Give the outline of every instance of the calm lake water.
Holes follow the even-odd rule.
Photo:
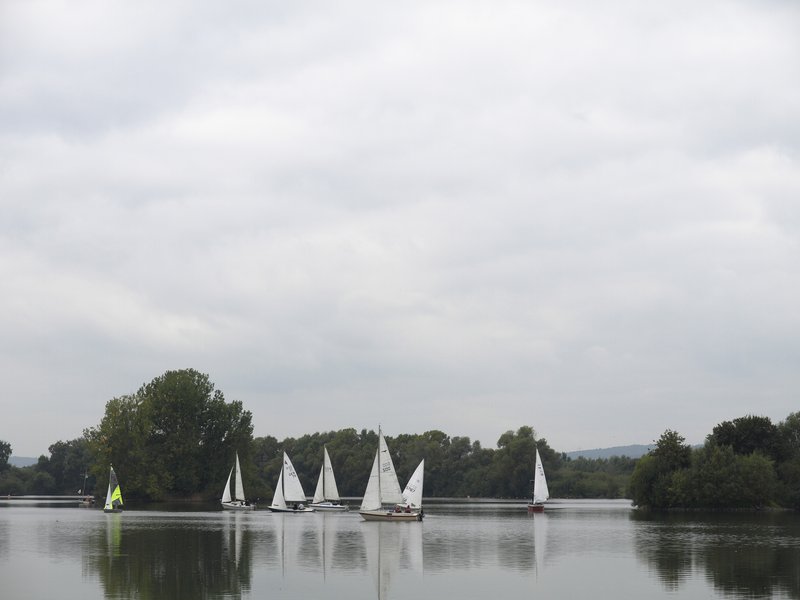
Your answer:
[[[624,501],[550,501],[544,514],[528,515],[523,503],[428,503],[423,523],[366,523],[355,512],[282,515],[261,511],[237,514],[213,510],[129,510],[122,514],[105,515],[102,510],[17,504],[13,501],[0,505],[0,597],[5,600],[182,599],[280,598],[403,599],[606,598],[618,600],[650,598],[800,598],[800,516],[795,514],[736,514],[641,516]]]

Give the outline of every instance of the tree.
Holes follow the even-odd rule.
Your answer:
[[[664,432],[651,451],[639,460],[631,477],[630,485],[633,503],[638,506],[656,509],[663,509],[681,505],[685,500],[686,471],[691,463],[691,447],[684,443],[685,439],[676,432],[668,429]]]
[[[208,376],[191,369],[169,371],[140,388],[135,395],[112,399],[107,403],[104,417],[99,426],[89,430],[85,434],[97,459],[94,471],[100,481],[106,480],[109,464],[113,464],[125,487],[127,496],[159,499],[175,496],[185,498],[195,494],[218,494],[233,461],[234,452],[238,451],[246,475],[249,470],[252,435],[251,413],[243,409],[241,402],[226,403],[222,392],[215,389]]]
[[[78,438],[67,442],[59,441],[49,446],[50,457],[40,461],[36,468],[49,474],[53,479],[55,488],[59,493],[68,494],[74,494],[79,489],[83,490],[85,476],[92,461],[88,440],[84,438]],[[86,481],[87,490],[94,483],[93,479]]]
[[[778,427],[772,423],[768,417],[749,415],[729,421],[725,421],[715,426],[708,439],[711,443],[730,446],[736,454],[748,455],[758,451],[767,456],[779,461],[782,457],[781,441]]]
[[[492,475],[489,482],[492,487],[490,491],[492,495],[499,497],[521,498],[529,496],[536,448],[535,437],[535,432],[531,426],[522,426],[516,432],[508,431],[499,437],[497,444],[498,448],[494,454],[492,462]]]
[[[735,454],[731,446],[725,445],[708,444],[694,454],[690,482],[690,489],[688,506],[719,509],[742,508],[759,508],[773,502],[776,486],[775,471],[771,460],[759,453],[744,455]]]
[[[784,456],[789,459],[800,459],[800,412],[796,412],[788,415],[786,419],[778,425],[778,431],[783,451]]]
[[[11,444],[0,439],[0,473],[8,467],[8,460],[11,456],[12,450]]]
[[[691,459],[691,447],[685,443],[685,438],[676,432],[668,429],[662,435],[655,443],[655,447],[650,452],[657,460],[660,466],[663,471],[671,471],[689,467]]]
[[[104,416],[98,426],[88,429],[84,433],[94,458],[94,463],[90,471],[102,488],[108,480],[109,466],[114,465],[117,475],[122,478],[127,497],[159,498],[164,486],[169,486],[171,478],[166,473],[167,481],[159,480],[158,475],[162,470],[160,457],[154,457],[152,463],[147,451],[147,439],[150,425],[146,415],[141,409],[141,399],[134,394],[110,399],[106,404]]]

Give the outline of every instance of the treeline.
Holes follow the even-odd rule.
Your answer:
[[[665,431],[652,450],[638,461],[631,480],[631,496],[634,504],[642,508],[657,509],[757,509],[768,507],[790,507],[800,510],[800,413],[792,413],[782,422],[775,426],[768,417],[750,415],[721,423],[707,437],[703,447],[692,449],[680,434],[671,430]]]
[[[83,437],[49,446],[50,457],[42,456],[33,467],[17,468],[6,464],[11,448],[0,445],[0,494],[73,494],[84,488],[98,496],[104,494],[110,464],[114,465],[126,498],[148,501],[179,499],[218,499],[234,458],[234,451],[239,453],[248,497],[262,502],[271,500],[285,450],[290,455],[307,493],[312,495],[322,460],[322,446],[328,446],[341,495],[358,497],[363,495],[377,444],[377,431],[346,429],[278,440],[272,436],[253,438],[252,415],[238,401],[228,402],[205,374],[189,369],[164,373],[132,394],[108,400],[102,422],[85,430]],[[500,435],[496,448],[485,448],[477,441],[436,431],[387,437],[402,486],[422,458],[426,459],[425,497],[474,497],[529,498],[535,447],[542,456],[552,497],[574,498],[618,498],[627,496],[627,483],[637,461],[627,458],[572,460],[552,449],[544,438],[537,439],[533,427],[526,426]]]

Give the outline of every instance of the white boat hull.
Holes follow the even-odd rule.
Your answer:
[[[282,513],[302,513],[315,512],[315,509],[309,507],[297,508],[297,509],[289,507],[284,508],[280,507],[268,506],[269,510],[273,512]]]
[[[337,503],[329,502],[323,502],[319,503],[312,503],[308,506],[318,511],[326,511],[330,512],[339,511],[345,511],[350,510],[348,506]]]
[[[232,501],[230,502],[222,502],[221,505],[224,510],[246,511],[255,509],[255,505],[241,502],[242,501]]]
[[[363,519],[370,521],[410,522],[411,521],[422,521],[423,517],[423,513],[420,511],[404,512],[397,512],[390,510],[379,510],[369,511],[363,510],[359,512]]]

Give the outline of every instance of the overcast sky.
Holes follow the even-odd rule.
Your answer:
[[[284,437],[343,428],[382,428],[390,435],[439,429],[493,446],[504,431],[529,424],[558,451],[652,442],[668,427],[699,444],[718,422],[754,413],[779,421],[800,408],[800,7],[792,0],[636,2],[624,0],[342,2],[57,0],[1,0],[0,16],[0,439],[10,442],[15,455],[39,456],[56,440],[74,439],[101,420],[107,400],[130,393],[170,369],[193,368],[207,374],[229,400],[241,400],[252,413],[256,436]]]

